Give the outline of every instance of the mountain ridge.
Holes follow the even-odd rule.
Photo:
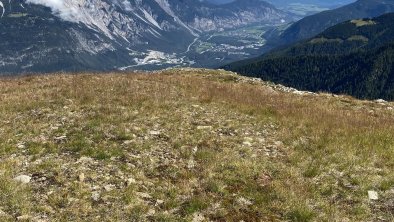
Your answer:
[[[353,20],[339,24],[310,39],[273,51],[259,58],[227,65],[226,69],[236,71],[245,75],[260,77],[267,80],[310,91],[326,91],[336,93],[343,93],[366,99],[383,99],[394,100],[394,61],[392,56],[394,52],[394,13],[389,13],[373,19],[365,19]]]
[[[273,47],[289,44],[314,36],[322,32],[326,29],[342,22],[353,19],[368,18],[376,17],[387,13],[394,12],[394,0],[359,0],[355,2],[336,9],[321,12],[314,15],[308,16],[296,22],[282,32],[277,30],[272,32],[267,44]]]

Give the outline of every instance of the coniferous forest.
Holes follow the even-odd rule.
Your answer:
[[[380,98],[394,100],[394,72],[393,68],[394,48],[394,14],[387,14],[374,19],[353,20],[343,23],[328,29],[315,37],[271,52],[259,58],[228,65],[224,68],[247,75],[305,90],[348,94],[360,98],[376,99]]]

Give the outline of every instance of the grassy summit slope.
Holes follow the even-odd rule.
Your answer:
[[[102,221],[362,221],[393,220],[394,202],[394,104],[355,100],[349,97],[299,92],[222,71],[198,70],[168,70],[159,73],[145,74],[114,74],[98,75],[90,74],[39,76],[5,79],[0,79],[0,220],[63,221],[77,220]],[[379,193],[379,200],[369,200],[367,193],[370,189]],[[26,183],[19,182],[14,178],[25,174]]]

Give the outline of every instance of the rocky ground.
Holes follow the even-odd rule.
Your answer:
[[[226,72],[198,69],[176,69],[152,73],[90,74],[35,76],[16,78],[2,78],[0,84],[0,221],[7,221],[251,221],[394,221],[394,103],[383,101],[361,101],[349,97],[320,93],[303,92]]]

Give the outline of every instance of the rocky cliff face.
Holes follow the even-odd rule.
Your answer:
[[[134,55],[142,51],[155,50],[167,53],[175,53],[184,51],[194,38],[203,33],[242,26],[257,22],[274,23],[283,22],[289,16],[266,3],[258,0],[236,1],[230,4],[218,5],[192,0],[138,0],[134,1],[122,0],[11,0],[0,3],[3,14],[0,20],[0,38],[2,42],[0,46],[0,72],[10,72],[76,70],[94,69],[99,70],[107,70],[127,65],[134,59]]]

